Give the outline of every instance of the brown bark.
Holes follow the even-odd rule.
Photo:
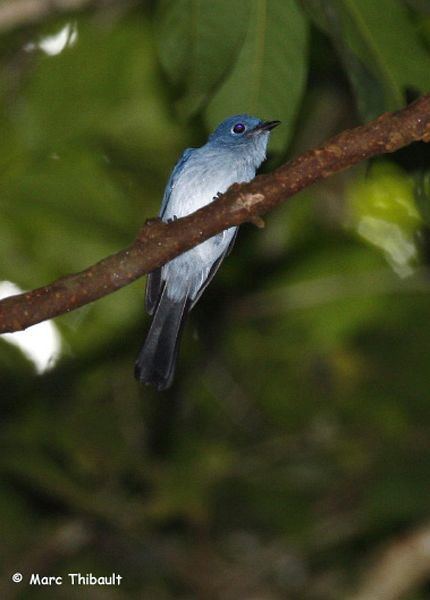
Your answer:
[[[310,150],[292,161],[281,166],[270,174],[257,176],[251,183],[233,185],[228,191],[210,204],[190,215],[168,224],[163,223],[157,219],[148,221],[142,228],[135,243],[79,273],[67,276],[41,288],[0,301],[0,333],[19,331],[31,325],[75,309],[115,291],[157,268],[181,253],[227,228],[246,222],[259,224],[261,216],[296,193],[314,183],[370,157],[394,151],[415,141],[430,141],[430,95],[426,95],[400,111],[384,114],[363,126],[344,131],[318,148]]]

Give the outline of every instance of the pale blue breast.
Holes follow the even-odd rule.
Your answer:
[[[176,179],[163,216],[163,220],[184,216],[191,213],[212,201],[217,194],[226,191],[233,183],[249,181],[255,176],[255,166],[241,154],[219,149],[210,149],[206,146],[196,150],[186,163],[183,169]],[[236,228],[231,228],[213,237],[169,262],[162,269],[162,279],[166,281],[168,295],[173,299],[179,299],[186,293],[192,300],[206,280],[214,263],[226,250],[235,233]]]
[[[163,217],[165,219],[184,216],[191,213],[212,201],[217,194],[226,191],[234,182],[248,181],[254,177],[255,167],[239,153],[239,157],[235,152],[216,148],[211,150],[205,147],[196,149],[185,164],[181,172],[176,178]]]

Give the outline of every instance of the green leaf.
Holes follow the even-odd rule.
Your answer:
[[[328,3],[323,0],[303,0],[303,5],[316,26],[329,36],[348,76],[355,94],[359,112],[365,121],[369,120],[385,111],[384,91],[382,82],[360,57],[350,48],[345,35],[341,18],[342,9],[337,1]]]
[[[304,5],[316,24],[324,31],[330,35],[345,67],[356,94],[360,112],[365,119],[369,119],[386,110],[394,110],[404,105],[406,88],[411,88],[416,91],[428,91],[430,87],[430,57],[415,30],[406,7],[398,0],[335,0],[330,3],[324,3],[319,0],[304,0]]]
[[[187,67],[191,54],[191,36],[189,32],[190,22],[190,4],[189,0],[162,0],[156,17],[157,25],[158,49],[159,55],[162,65],[171,81],[175,84],[179,84],[182,79],[186,77]]]
[[[365,179],[354,179],[349,186],[346,194],[350,215],[350,224],[361,238],[380,249],[393,269],[402,277],[411,274],[419,259],[419,250],[417,244],[417,234],[423,224],[423,220],[417,209],[414,196],[414,183],[411,177],[399,167],[389,162],[379,162],[374,164],[372,169]]]
[[[266,119],[279,119],[283,121],[282,127],[273,137],[272,147],[278,150],[285,148],[293,129],[294,121],[304,89],[307,63],[307,21],[294,0],[250,0],[251,15],[245,40],[234,67],[208,107],[206,115],[208,124],[212,127],[228,115],[246,112]]]
[[[214,0],[207,2],[200,0],[165,0],[162,4],[158,15],[159,51],[162,64],[172,82],[184,88],[184,95],[179,104],[179,109],[188,115],[197,110],[222,78],[234,60],[245,36],[251,5],[245,0],[237,0],[233,3],[229,0]]]
[[[387,108],[395,108],[402,105],[404,101],[404,89],[409,86],[421,91],[427,91],[430,87],[430,59],[429,55],[421,44],[403,4],[398,0],[380,0],[376,3],[372,0],[344,0],[343,5],[349,17],[345,22],[352,47],[356,50],[358,55],[365,59],[369,67],[373,64],[383,78],[386,96]]]

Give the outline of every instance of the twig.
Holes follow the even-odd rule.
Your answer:
[[[0,32],[3,32],[30,25],[40,22],[49,17],[60,13],[76,11],[101,3],[100,0],[6,0],[0,7]]]
[[[430,141],[430,95],[425,95],[401,111],[385,114],[367,124],[351,130],[346,130],[323,145],[307,152],[269,174],[257,176],[251,183],[235,184],[224,194],[208,205],[190,215],[167,224],[156,219],[148,221],[142,228],[136,241],[130,246],[77,274],[67,276],[41,288],[0,301],[0,333],[19,331],[31,325],[75,309],[113,292],[162,265],[176,256],[225,229],[246,222],[252,222],[291,196],[314,183],[370,157],[394,151],[415,141]]]
[[[362,583],[358,592],[349,599],[352,600],[399,600],[416,588],[430,576],[430,523],[419,528],[400,539],[397,539],[388,546],[377,561],[362,577]]]

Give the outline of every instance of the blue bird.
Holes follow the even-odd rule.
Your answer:
[[[143,383],[155,385],[158,390],[166,389],[172,384],[181,333],[185,318],[212,279],[224,258],[232,248],[238,228],[232,227],[214,236],[170,261],[149,275],[146,290],[146,310],[153,316],[149,331],[135,364],[135,376]],[[167,222],[187,215],[211,202],[217,194],[225,192],[233,183],[250,181],[265,158],[270,131],[281,121],[264,121],[246,114],[242,114],[225,119],[210,136],[206,144],[199,148],[189,148],[185,150],[174,168],[166,187],[159,215],[162,220]]]

